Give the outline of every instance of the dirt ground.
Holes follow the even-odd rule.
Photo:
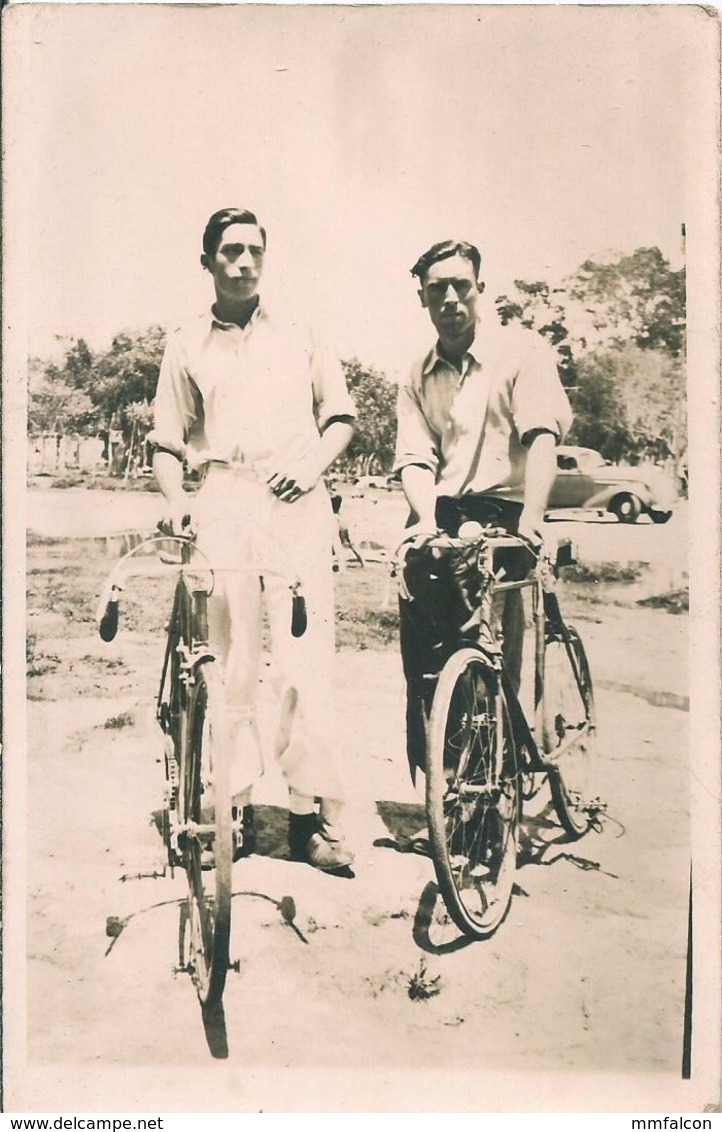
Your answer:
[[[232,1111],[250,1108],[253,1075],[322,1069],[329,1078],[353,1070],[454,1074],[524,1072],[649,1075],[649,1108],[654,1108],[655,1081],[681,1074],[689,864],[686,650],[687,616],[636,607],[629,592],[624,606],[574,600],[574,620],[586,642],[596,688],[600,735],[597,784],[609,810],[602,829],[573,844],[563,839],[544,789],[529,811],[511,912],[492,940],[468,944],[448,921],[438,900],[431,860],[405,851],[406,840],[424,824],[422,802],[408,780],[403,751],[403,680],[395,648],[340,651],[336,699],[351,783],[348,831],[357,853],[353,879],[328,876],[286,859],[284,787],[272,766],[254,794],[261,831],[256,855],[234,866],[232,955],[240,969],[229,974],[223,1012],[204,1020],[188,975],[176,972],[183,877],[119,878],[163,870],[163,849],[150,816],[161,804],[163,777],[152,704],[163,642],[133,629],[105,646],[91,630],[65,633],[63,613],[49,606],[30,615],[30,630],[58,662],[35,674],[28,706],[28,1060],[66,1084],[37,1108],[58,1108],[68,1081],[77,1080],[78,1098],[66,1108],[144,1110],[149,1097],[123,1094],[123,1074],[141,1066],[154,1067],[158,1108]],[[484,1102],[449,1089],[437,1108],[484,1110]],[[229,1068],[188,1097],[186,1085],[208,1063]],[[116,1094],[103,1093],[99,1070],[118,1069]],[[384,1109],[383,1097],[368,1095],[353,1111]],[[539,1108],[563,1109],[564,1096],[543,1094]],[[107,917],[120,919],[120,935],[106,936]],[[431,992],[425,999],[409,995],[419,982]],[[310,1107],[325,1110],[323,1090]]]

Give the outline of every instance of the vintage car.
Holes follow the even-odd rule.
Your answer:
[[[675,490],[659,468],[626,467],[610,464],[596,450],[580,447],[561,446],[556,450],[557,473],[546,510],[583,508],[612,513],[622,522],[633,523],[643,514],[648,514],[654,523],[664,523],[671,517]]]

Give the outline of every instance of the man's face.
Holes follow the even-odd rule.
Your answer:
[[[202,264],[213,276],[217,297],[234,303],[247,302],[255,297],[262,273],[264,260],[264,244],[260,228],[252,224],[234,223],[223,230],[218,248],[214,257],[202,255]]]
[[[442,341],[454,342],[473,333],[477,315],[477,302],[481,289],[477,282],[473,265],[468,258],[457,254],[432,264],[427,271],[419,293],[422,305],[429,311],[430,318]]]

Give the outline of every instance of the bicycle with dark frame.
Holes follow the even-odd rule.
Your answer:
[[[459,590],[450,622],[447,600],[436,628],[436,662],[425,676],[425,796],[430,848],[439,889],[451,919],[464,934],[477,940],[489,937],[505,918],[512,898],[523,804],[539,790],[538,775],[548,781],[555,812],[569,839],[578,839],[598,823],[605,806],[592,790],[596,728],[592,682],[584,645],[577,630],[564,622],[554,586],[561,568],[574,562],[570,541],[561,542],[553,561],[523,538],[498,528],[468,522],[456,538],[443,533],[401,545],[398,570],[402,595],[413,604],[421,575],[425,592]],[[534,719],[527,718],[504,662],[496,597],[514,591],[530,590],[534,633]],[[434,620],[427,601],[421,601],[417,616]]]
[[[209,647],[207,602],[214,588],[214,567],[190,536],[180,536],[159,532],[141,542],[119,560],[107,580],[97,609],[101,639],[112,642],[118,630],[120,596],[126,580],[134,574],[149,575],[173,571],[177,577],[156,704],[156,717],[163,737],[165,780],[162,833],[171,875],[177,867],[185,872],[188,886],[181,935],[187,929],[189,936],[183,967],[192,977],[201,1005],[210,1008],[221,1001],[230,964],[232,873],[235,846],[243,843],[243,815],[232,805],[223,664]],[[256,561],[235,567],[258,575],[261,585],[263,576],[273,572],[287,580],[291,596],[292,635],[301,636],[306,628],[305,603],[298,580],[286,579],[282,571]]]

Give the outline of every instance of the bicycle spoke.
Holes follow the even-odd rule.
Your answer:
[[[427,804],[436,875],[451,917],[470,935],[486,936],[503,920],[511,894],[516,853],[517,783],[513,751],[507,749],[511,734],[505,702],[497,687],[497,678],[477,651],[468,648],[453,656],[442,674],[432,712],[429,770],[427,777]],[[443,767],[443,781],[439,785],[437,767]]]

